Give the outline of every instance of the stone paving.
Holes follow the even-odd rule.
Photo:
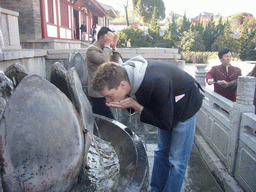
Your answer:
[[[187,192],[208,191],[221,192],[223,191],[218,184],[208,168],[205,163],[198,149],[194,143],[187,169],[182,188],[181,192]],[[151,179],[154,156],[154,151],[157,146],[157,128],[153,126],[146,124],[140,122],[139,118],[139,114],[134,114],[130,115],[127,110],[122,110],[117,114],[120,114],[118,118],[120,122],[124,124],[137,134],[143,143],[145,147],[148,156],[149,168],[149,175]]]

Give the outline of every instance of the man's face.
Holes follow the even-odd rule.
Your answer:
[[[106,102],[108,103],[113,102],[118,102],[124,99],[125,98],[127,93],[126,94],[126,90],[121,84],[121,82],[117,89],[111,89],[109,90],[106,86],[101,92],[100,90],[100,94],[106,98]]]
[[[223,59],[220,59],[222,63],[222,65],[226,66],[230,65],[231,59],[232,61],[232,56],[231,52],[227,52],[229,53],[223,55],[222,58]]]

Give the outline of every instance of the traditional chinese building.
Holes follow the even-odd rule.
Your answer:
[[[49,41],[56,41],[67,40],[65,41],[79,40],[79,44],[81,39],[81,34],[80,27],[84,20],[87,27],[87,31],[86,40],[90,41],[89,36],[92,24],[96,24],[99,28],[103,26],[108,26],[109,22],[108,21],[109,17],[116,17],[115,11],[109,6],[104,5],[99,3],[95,0],[24,0],[14,1],[0,0],[0,6],[3,8],[15,11],[19,13],[19,31],[21,44],[23,48],[38,48],[42,46],[42,42]],[[37,47],[35,42],[41,44],[39,47]]]

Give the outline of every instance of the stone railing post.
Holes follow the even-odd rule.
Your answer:
[[[177,66],[182,69],[185,70],[185,60],[178,60],[178,62]]]
[[[256,78],[254,77],[246,76],[244,77],[240,77],[238,78],[237,99],[235,103],[233,105],[233,109],[231,113],[230,122],[230,135],[229,140],[228,155],[228,170],[231,175],[234,175],[234,171],[237,153],[238,142],[239,138],[240,125],[241,117],[242,113],[246,112],[250,112],[254,113],[255,109],[255,107],[253,104],[254,95]]]
[[[196,65],[197,69],[195,72],[195,77],[198,82],[201,86],[205,86],[206,85],[205,80],[206,70],[204,69],[208,66],[205,64],[198,64]]]

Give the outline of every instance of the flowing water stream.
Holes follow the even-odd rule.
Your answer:
[[[87,155],[87,163],[88,167],[85,171],[80,182],[74,191],[93,192],[97,191],[98,192],[109,192],[116,188],[115,183],[119,178],[120,169],[119,160],[117,155],[114,149],[111,145],[111,143],[103,140],[99,137],[93,135],[93,139]]]

